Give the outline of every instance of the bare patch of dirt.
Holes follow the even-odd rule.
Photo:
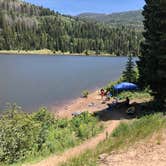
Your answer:
[[[166,166],[166,135],[155,135],[156,136],[147,141],[138,143],[132,147],[123,151],[116,152],[112,152],[110,155],[106,154],[103,155],[106,156],[99,160],[99,165],[102,166]]]

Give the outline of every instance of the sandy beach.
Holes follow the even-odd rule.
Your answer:
[[[100,95],[100,89],[99,89],[90,93],[87,98],[83,98],[79,97],[61,106],[54,106],[50,107],[51,112],[55,113],[55,117],[56,116],[59,118],[71,118],[73,113],[78,113],[87,111],[90,113],[92,113],[102,111],[108,109],[108,105],[106,104],[111,104],[114,100],[114,98],[110,98],[110,100],[103,103],[104,97],[102,101],[102,99]],[[135,103],[141,103],[146,102],[152,99],[146,98],[141,98],[143,99],[138,99],[130,100],[130,104]],[[119,101],[121,102],[125,101],[123,100]],[[124,111],[125,107],[124,109],[123,107],[123,113]],[[122,111],[121,109],[117,111]]]
[[[110,103],[114,100],[112,99],[111,99],[103,104],[102,101],[101,97],[99,93],[99,90],[97,90],[89,94],[87,98],[82,98],[80,97],[71,101],[67,104],[62,106],[52,106],[51,109],[52,112],[55,112],[55,115],[58,117],[64,118],[68,118],[72,117],[72,113],[78,112],[82,112],[87,111],[91,113],[106,109],[108,108],[107,103]]]

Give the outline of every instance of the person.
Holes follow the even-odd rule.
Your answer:
[[[105,92],[103,88],[102,90],[101,88],[100,93],[102,100],[105,95]]]
[[[107,90],[105,94],[106,96],[106,101],[109,101],[112,96],[109,90]]]
[[[130,106],[130,102],[129,97],[126,97],[125,105],[128,107]]]

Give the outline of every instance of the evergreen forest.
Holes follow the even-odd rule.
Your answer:
[[[32,4],[17,0],[0,0],[0,50],[35,50],[48,49],[52,51],[56,51],[73,53],[84,53],[88,55],[91,51],[96,54],[100,54],[104,53],[114,55],[132,55],[136,56],[140,54],[140,44],[143,40],[142,31],[135,27],[131,26],[119,25],[115,26],[103,24],[86,20],[82,20],[81,18],[77,17],[66,16],[42,7],[33,5]]]

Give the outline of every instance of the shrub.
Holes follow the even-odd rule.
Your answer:
[[[88,113],[83,113],[79,116],[75,117],[71,120],[65,119],[56,119],[52,113],[48,112],[46,108],[42,108],[37,112],[30,114],[24,112],[20,110],[20,108],[15,105],[10,106],[12,107],[8,107],[8,110],[1,115],[0,120],[0,164],[5,163],[9,164],[23,161],[31,158],[32,159],[37,157],[44,156],[54,153],[60,152],[70,147],[72,147],[81,142],[81,141],[97,134],[101,129],[100,125],[98,125],[97,119]]]
[[[40,108],[38,112],[33,113],[32,116],[33,120],[37,122],[42,123],[49,126],[50,125],[54,123],[55,119],[53,115],[52,113],[51,115],[50,111],[49,113],[47,109],[43,107],[44,108]]]
[[[81,116],[76,117],[71,120],[71,125],[72,125],[74,130],[76,134],[79,138],[84,139],[91,137],[95,135],[100,131],[102,127],[100,126],[96,126],[97,122],[97,119],[90,114],[91,113],[85,112],[80,115]]]
[[[89,94],[90,93],[86,90],[85,90],[82,92],[82,96],[85,98],[87,98]]]
[[[38,131],[38,127],[40,127],[36,124],[35,124],[30,115],[27,114],[16,110],[16,107],[14,110],[10,110],[1,117],[0,122],[0,161],[3,162],[11,163],[15,162],[19,160],[25,159],[26,156],[30,154],[33,149],[35,143],[37,139]]]

